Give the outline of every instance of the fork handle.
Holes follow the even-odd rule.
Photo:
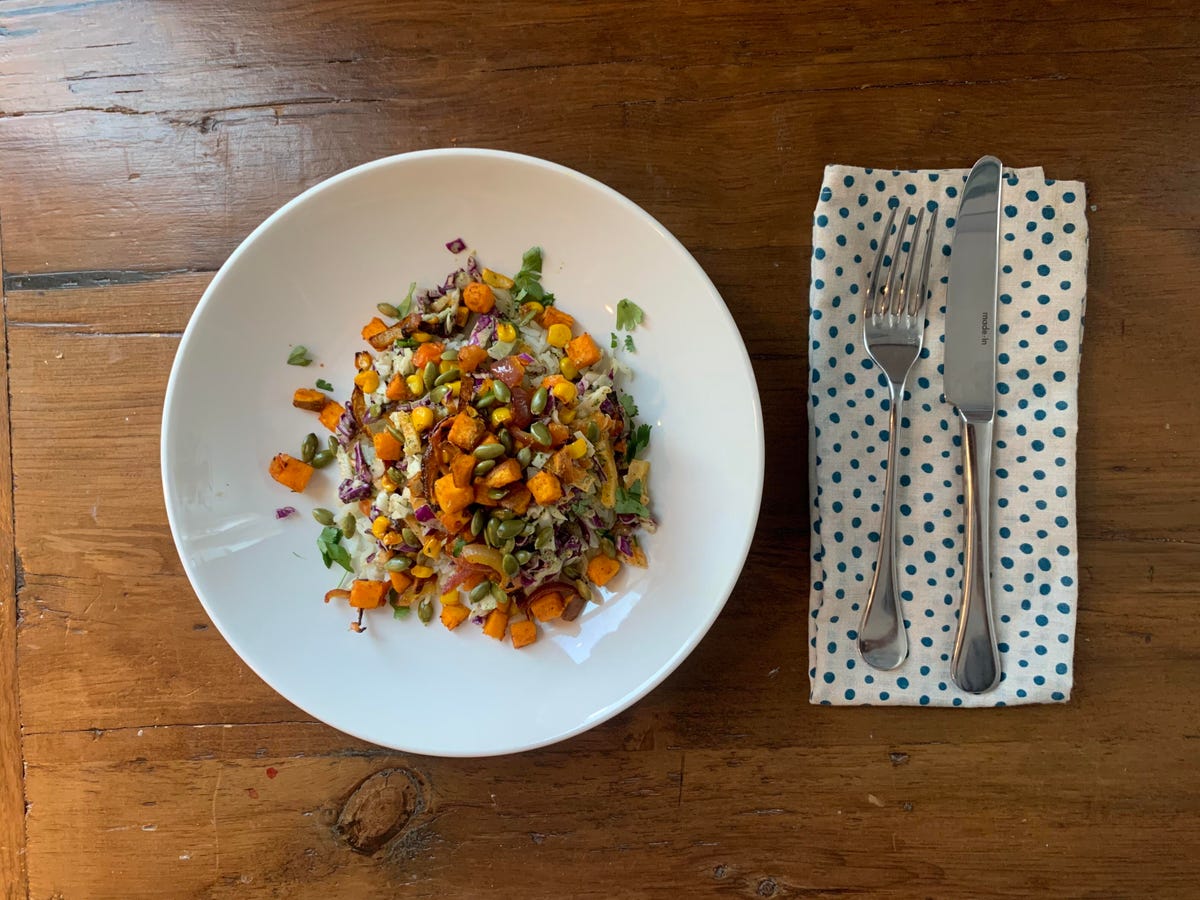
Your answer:
[[[864,661],[875,669],[890,670],[902,665],[908,654],[908,643],[900,602],[895,550],[894,521],[897,455],[904,389],[904,384],[896,385],[889,382],[890,394],[889,429],[885,494],[876,565],[859,629],[858,646]]]
[[[957,686],[967,692],[977,694],[992,690],[999,683],[1001,672],[1000,659],[994,631],[990,593],[990,528],[989,524],[992,436],[992,421],[972,422],[963,417],[962,446],[965,516],[965,544],[962,583],[963,597],[952,661],[952,677]]]

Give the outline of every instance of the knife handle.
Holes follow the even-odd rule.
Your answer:
[[[964,418],[962,428],[962,449],[965,511],[965,544],[962,583],[963,597],[952,661],[952,676],[956,686],[969,693],[980,694],[991,690],[999,683],[1001,672],[1000,659],[993,626],[990,592],[990,528],[989,524],[992,434],[992,422],[971,422]]]

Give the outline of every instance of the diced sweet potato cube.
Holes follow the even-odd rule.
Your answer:
[[[418,346],[413,357],[413,365],[418,369],[422,369],[430,362],[439,361],[445,348],[443,343],[435,341],[428,341]]]
[[[414,580],[407,572],[400,571],[398,572],[388,572],[391,586],[395,590],[397,594],[402,594],[412,585]]]
[[[460,605],[443,605],[440,615],[440,619],[444,626],[449,630],[453,630],[469,617],[470,611],[468,607]]]
[[[590,335],[586,332],[578,337],[571,340],[567,345],[567,355],[577,368],[581,370],[597,362],[601,356],[600,349]]]
[[[562,498],[562,489],[558,478],[550,472],[541,471],[528,480],[527,486],[538,505],[547,506]]]
[[[304,388],[299,388],[294,391],[293,406],[300,409],[318,412],[322,410],[329,399],[324,393],[316,389]]]
[[[532,501],[532,495],[530,491],[525,485],[518,482],[511,486],[507,495],[500,500],[500,505],[505,508],[510,509],[519,515],[524,515]]]
[[[570,315],[563,312],[554,306],[549,306],[536,316],[536,320],[543,328],[548,329],[555,324],[563,324],[573,328],[575,324],[575,319]]]
[[[551,621],[560,617],[566,605],[561,593],[554,592],[542,594],[530,603],[530,612],[541,622]]]
[[[467,487],[471,485],[474,468],[479,461],[471,454],[463,454],[459,455],[451,464],[451,473],[454,483],[458,487]]]
[[[386,388],[385,393],[386,398],[390,401],[403,401],[411,399],[411,392],[404,377],[397,373],[389,382]]]
[[[524,620],[512,624],[510,628],[510,634],[512,642],[514,648],[520,648],[534,643],[537,637],[537,629],[535,623],[529,620]]]
[[[588,578],[598,586],[604,586],[616,575],[620,568],[620,562],[602,554],[594,557],[589,561],[587,568]]]
[[[464,509],[475,500],[475,490],[470,486],[460,488],[455,483],[452,475],[448,474],[436,480],[435,485],[435,496],[438,504],[444,512],[455,513]]]
[[[438,517],[446,531],[451,535],[456,534],[462,530],[471,520],[471,516],[465,509],[457,512],[443,512]]]
[[[493,609],[487,616],[483,629],[484,633],[493,638],[498,640],[502,640],[507,629],[508,617],[507,613],[498,609]]]
[[[390,584],[386,582],[357,579],[352,584],[349,601],[351,607],[362,609],[373,609],[384,605]]]
[[[569,485],[581,480],[585,473],[584,469],[569,455],[565,449],[560,449],[546,462],[545,469],[559,478],[561,482]]]
[[[489,488],[501,488],[520,480],[522,473],[520,464],[517,460],[510,458],[503,461],[489,472],[484,478],[483,484]]]
[[[568,427],[559,423],[551,421],[547,425],[552,437],[552,446],[558,446],[566,442],[571,433]]]
[[[368,341],[374,349],[382,351],[390,348],[395,341],[406,337],[405,326],[403,323],[398,323],[370,336]]]
[[[294,492],[300,493],[304,491],[315,470],[312,466],[287,454],[281,453],[272,458],[269,468],[269,473],[273,479],[289,488]]]
[[[357,371],[360,372],[372,367],[375,359],[369,351],[359,351],[355,353],[355,366]]]
[[[393,462],[403,459],[404,455],[403,444],[385,429],[372,435],[375,452],[379,459],[386,461]]]
[[[364,340],[369,340],[373,337],[387,330],[387,325],[378,317],[373,317],[363,328],[361,333]]]
[[[329,400],[320,411],[319,416],[320,421],[329,431],[335,431],[338,423],[345,412],[345,408],[340,404],[333,400]]]
[[[466,451],[472,451],[479,442],[486,429],[485,423],[480,419],[465,412],[460,412],[455,417],[447,436],[449,441]]]
[[[474,372],[477,367],[487,358],[487,353],[482,347],[475,345],[469,345],[462,347],[459,351],[458,361],[458,366],[461,372],[466,373]]]
[[[499,500],[491,498],[489,495],[490,488],[486,487],[483,483],[478,483],[474,485],[474,502],[479,505],[487,507],[495,507],[499,505]]]

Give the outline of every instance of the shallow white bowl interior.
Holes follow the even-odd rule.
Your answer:
[[[684,248],[657,222],[619,194],[580,173],[532,158],[478,149],[410,153],[361,166],[322,183],[279,210],[238,247],[205,292],[183,338],[170,379],[163,422],[162,467],[168,516],[185,569],[210,617],[239,655],[278,692],[314,716],[363,739],[406,751],[451,756],[501,754],[540,746],[583,731],[626,708],[665,678],[701,639],[725,603],[745,559],[758,513],[763,473],[763,436],[757,390],[744,345],[716,289]],[[443,245],[459,235],[476,251],[482,265],[512,273],[529,245],[545,247],[545,286],[607,348],[617,300],[629,296],[647,311],[634,354],[622,354],[637,373],[628,385],[653,431],[651,493],[660,531],[644,541],[651,567],[625,570],[573,626],[543,628],[537,643],[518,652],[468,623],[453,632],[415,620],[394,621],[388,608],[368,616],[366,634],[352,634],[346,604],[321,602],[340,575],[319,562],[311,509],[335,501],[335,466],[318,473],[306,494],[294,496],[267,476],[267,463],[279,450],[295,454],[306,432],[325,433],[313,415],[290,407],[292,390],[323,376],[341,400],[348,395],[360,330],[380,300],[399,301],[412,281],[437,283],[460,262]],[[306,369],[284,364],[294,343],[309,347],[316,361]],[[295,505],[299,515],[277,521],[275,509]]]

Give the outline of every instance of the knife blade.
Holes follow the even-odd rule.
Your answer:
[[[992,432],[996,392],[996,338],[999,267],[999,236],[1003,167],[998,159],[986,155],[973,166],[963,191],[955,227],[947,287],[943,380],[946,399],[957,407],[961,419],[964,490],[964,525],[965,539],[961,606],[952,662],[952,679],[962,690],[972,693],[988,692],[1000,682],[1001,668],[992,615],[990,592],[990,499]]]

